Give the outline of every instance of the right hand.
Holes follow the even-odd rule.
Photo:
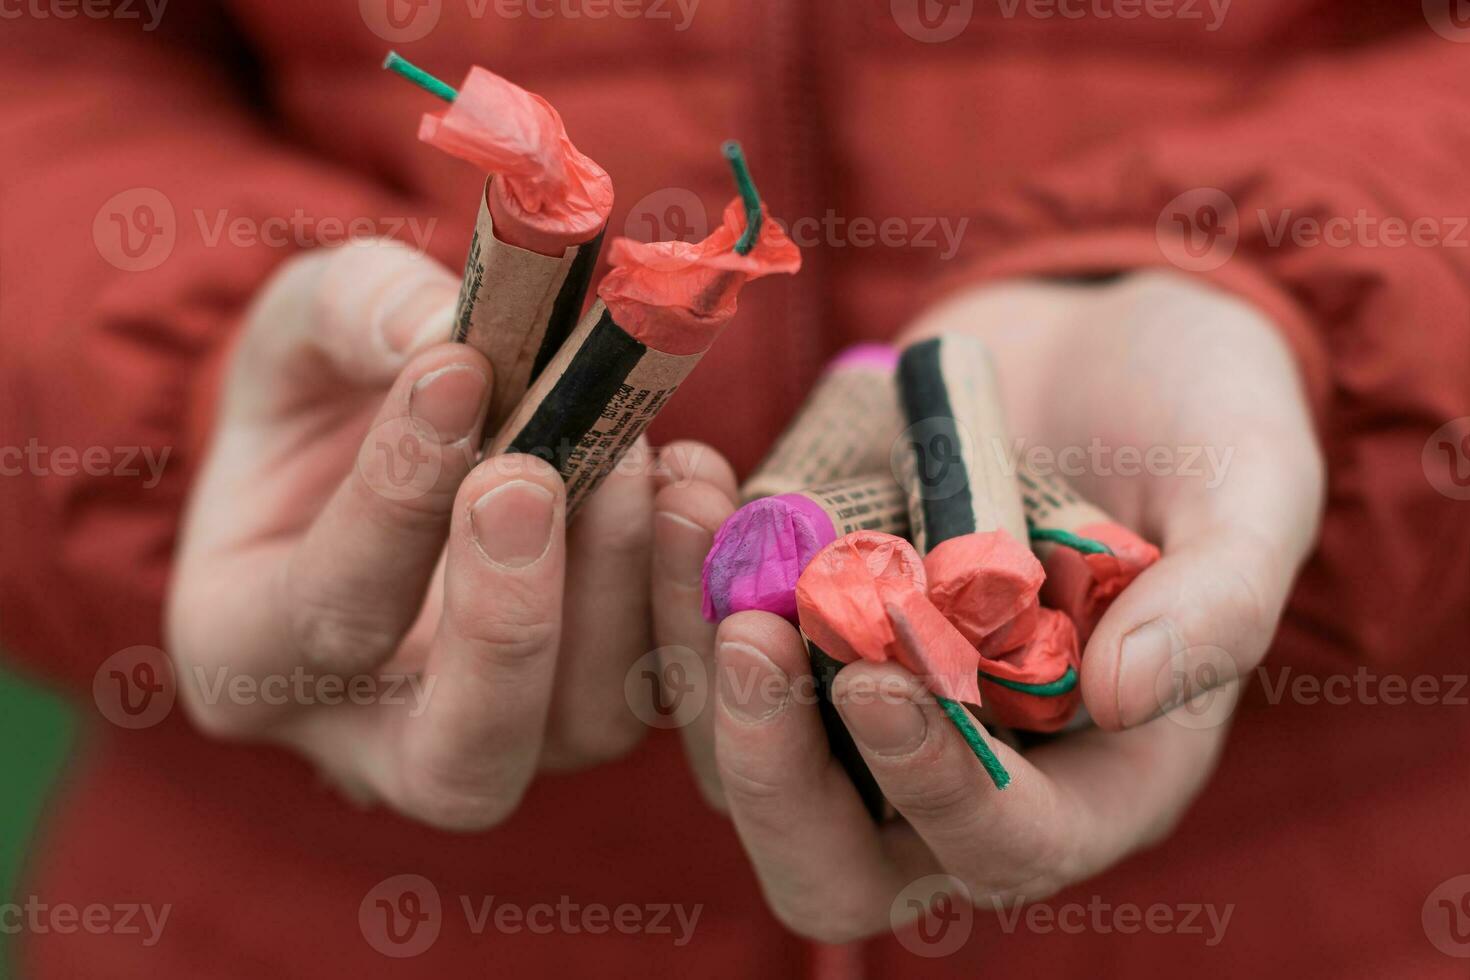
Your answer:
[[[185,516],[169,599],[167,634],[184,706],[206,734],[291,745],[355,798],[383,801],[403,814],[442,828],[468,830],[492,826],[512,813],[538,767],[586,765],[622,755],[647,731],[624,699],[623,675],[649,649],[647,584],[653,480],[642,443],[584,506],[568,535],[563,484],[551,466],[530,456],[503,456],[476,463],[492,382],[488,360],[467,345],[447,343],[459,281],[438,264],[396,243],[368,242],[294,258],[268,283],[245,319],[218,404],[214,435]],[[336,705],[321,703],[340,677],[364,695]],[[270,698],[232,696],[230,684],[241,678]]]

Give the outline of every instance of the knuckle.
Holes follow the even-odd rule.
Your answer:
[[[884,792],[892,804],[911,820],[933,823],[943,822],[954,816],[974,811],[974,792],[968,779],[935,778],[940,774],[936,773],[928,778],[917,777],[913,774],[898,774],[884,782]]]
[[[475,643],[488,647],[500,663],[515,664],[544,656],[556,646],[560,626],[543,618],[533,618],[528,614],[524,616],[500,614],[476,616],[467,620],[464,625],[465,637]]]
[[[641,743],[645,729],[635,718],[630,723],[623,721],[590,724],[583,720],[569,723],[558,722],[548,734],[546,750],[548,756],[557,759],[556,768],[574,769],[585,768],[617,761],[627,756]]]
[[[508,819],[518,807],[524,792],[524,782],[512,787],[487,789],[487,779],[464,770],[427,765],[411,767],[401,791],[396,795],[395,806],[410,817],[438,829],[457,832],[475,832],[493,828]]]
[[[867,927],[867,916],[860,910],[851,909],[848,903],[833,895],[817,895],[804,891],[799,894],[776,899],[771,902],[771,912],[787,930],[807,940],[826,944],[839,945],[864,939],[877,930]]]
[[[382,661],[396,649],[399,637],[395,627],[361,610],[354,609],[341,601],[322,596],[314,588],[300,592],[288,605],[288,630],[295,649],[310,663],[326,668],[350,670],[367,669]]]

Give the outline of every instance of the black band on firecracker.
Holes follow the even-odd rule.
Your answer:
[[[913,485],[907,487],[922,518],[924,552],[947,540],[977,531],[967,463],[961,448],[964,444],[952,407],[942,358],[943,338],[934,338],[907,347],[899,357],[896,374],[900,401],[907,423]],[[934,466],[941,467],[936,476]]]
[[[580,245],[554,302],[543,339],[532,366],[530,381],[534,382],[573,331],[581,315],[583,305],[605,234],[605,228],[588,242]]]
[[[836,675],[845,665],[827,655],[803,635],[808,653],[818,701],[819,713],[832,755],[843,767],[874,823],[881,823],[885,818],[887,810],[886,798],[831,699],[831,688]]]
[[[632,337],[614,322],[605,309],[584,344],[576,351],[567,368],[521,430],[512,438],[504,452],[537,455],[565,474],[567,455],[577,447],[647,352],[646,345]]]

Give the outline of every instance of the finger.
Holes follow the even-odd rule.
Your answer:
[[[638,714],[631,711],[625,696],[625,677],[635,662],[649,650],[649,565],[652,548],[653,482],[650,473],[652,458],[646,442],[641,438],[580,510],[568,537],[564,631],[544,761],[555,768],[590,764],[618,758],[632,750],[646,730]]]
[[[982,904],[1041,899],[1100,870],[1168,830],[1202,783],[1222,739],[1219,730],[1195,731],[1164,722],[1118,735],[1095,730],[1050,744],[1024,757],[982,731],[982,735],[1009,772],[1011,781],[1003,791],[994,785],[939,705],[913,677],[896,665],[857,663],[843,669],[834,684],[834,700],[885,795],[927,845],[944,869],[966,881]]]
[[[891,902],[917,869],[896,864],[848,776],[829,751],[818,711],[806,653],[795,627],[770,613],[746,612],[729,617],[720,625],[717,656],[716,759],[728,809],[774,913],[787,925],[807,937],[839,943],[871,934],[885,927]]]
[[[565,492],[557,472],[535,457],[511,455],[484,461],[465,481],[456,500],[447,555],[444,611],[424,675],[435,685],[426,710],[417,716],[401,714],[402,741],[396,774],[396,798],[437,825],[470,830],[493,825],[513,811],[537,767],[555,673],[561,625],[565,543]]]
[[[368,239],[331,249],[315,250],[286,264],[266,287],[249,320],[235,356],[223,406],[225,413],[255,420],[289,413],[323,388],[345,384],[370,387],[387,385],[416,351],[450,339],[459,278],[431,258],[391,239]]]
[[[654,469],[658,488],[700,482],[711,484],[733,500],[738,499],[738,482],[733,469],[720,453],[707,445],[696,441],[683,440],[673,442],[661,448]]]
[[[715,625],[706,621],[702,612],[702,568],[716,532],[735,507],[727,491],[710,482],[695,481],[665,486],[655,497],[653,523],[654,545],[650,589],[654,641],[664,657],[659,676],[665,676],[675,659],[699,664],[703,678],[714,678]],[[714,755],[714,715],[707,710],[697,713],[679,729],[687,758],[705,799],[718,809],[724,807]]]
[[[1199,691],[1217,688],[1229,699],[1239,695],[1239,682],[1261,662],[1275,634],[1297,572],[1315,538],[1321,484],[1284,455],[1292,451],[1279,440],[1240,435],[1230,470],[1217,488],[1163,483],[1152,490],[1145,506],[1163,530],[1162,559],[1131,584],[1110,607],[1083,652],[1083,698],[1096,723],[1113,730],[1142,724],[1183,704]]]
[[[296,651],[307,663],[330,672],[359,673],[379,665],[391,655],[419,609],[446,533],[456,492],[474,460],[490,396],[489,367],[483,355],[464,345],[442,344],[416,357],[395,383],[359,451],[356,465],[313,523],[287,567],[283,598]]]
[[[897,665],[858,662],[842,669],[833,684],[833,701],[886,797],[933,852],[942,867],[986,893],[1037,895],[1051,893],[1078,874],[1077,853],[1070,833],[1081,825],[1075,802],[1056,793],[1053,783],[1008,747],[981,730],[981,735],[1010,774],[1011,782],[1004,790],[997,788],[939,704],[914,677]]]

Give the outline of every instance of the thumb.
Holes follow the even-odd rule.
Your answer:
[[[227,384],[226,410],[262,418],[287,413],[302,403],[342,388],[385,389],[412,355],[432,344],[450,340],[459,281],[437,261],[393,239],[364,239],[337,248],[315,250],[289,261],[264,288],[247,317]]]
[[[1271,644],[1297,572],[1315,542],[1322,506],[1322,476],[1310,453],[1287,453],[1284,447],[1275,452],[1249,453],[1218,490],[1171,495],[1156,494],[1153,503],[1171,511],[1158,515],[1164,530],[1163,557],[1121,593],[1089,639],[1083,659],[1082,698],[1099,726],[1113,730],[1140,725],[1187,703],[1194,714],[1208,709],[1217,724],[1227,720],[1243,680],[1261,661]],[[1207,706],[1200,696],[1211,689],[1219,693]],[[1199,728],[1209,722],[1196,716],[1190,722]]]

